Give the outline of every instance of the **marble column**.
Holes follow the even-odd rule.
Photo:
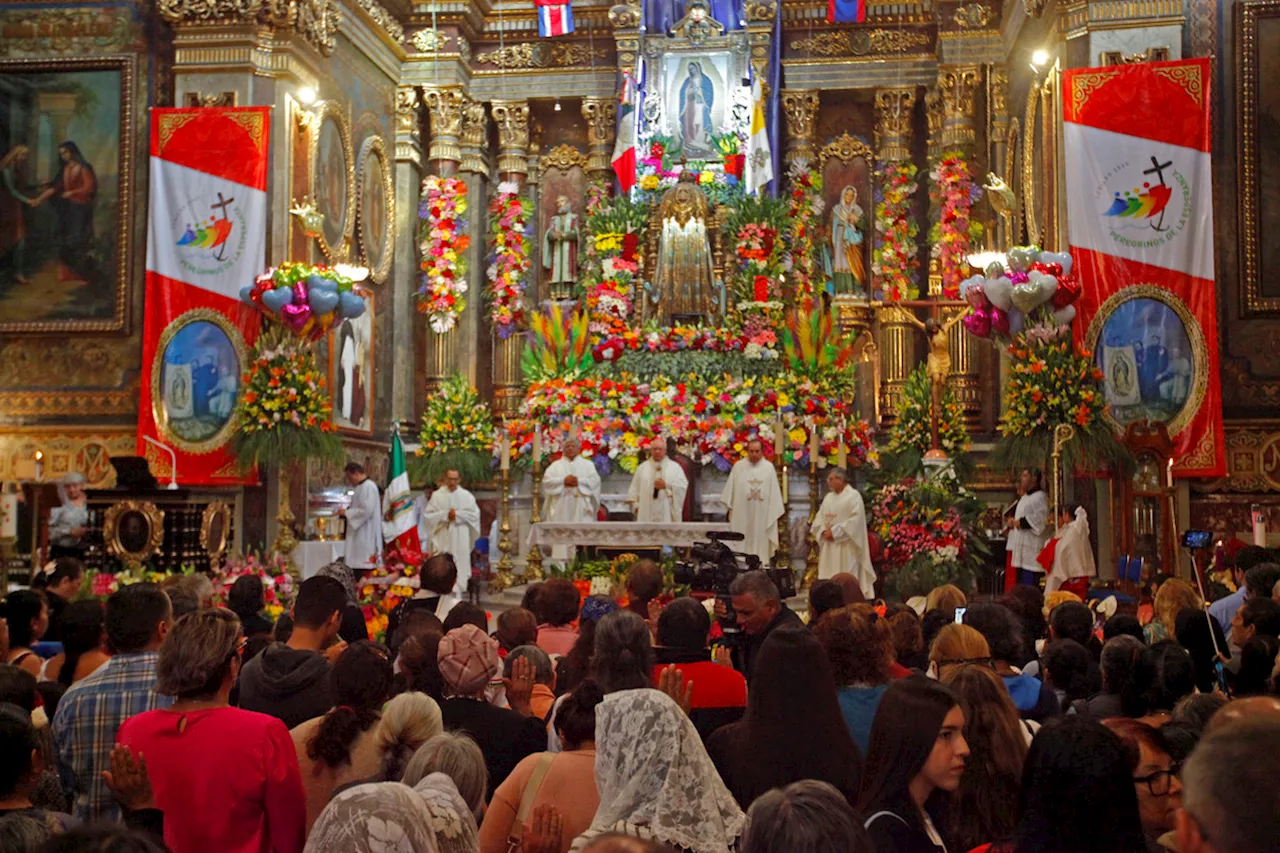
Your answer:
[[[786,142],[784,154],[784,161],[787,167],[798,161],[802,160],[813,167],[817,166],[817,154],[815,144],[815,121],[819,106],[819,92],[815,90],[806,90],[784,89],[781,93],[781,102],[786,124]]]
[[[616,100],[612,98],[589,98],[584,98],[581,108],[582,115],[587,122],[588,144],[588,162],[585,170],[589,178],[609,178],[612,171],[611,161],[615,138],[617,106]]]
[[[460,137],[465,96],[461,87],[423,87],[423,98],[428,109],[430,121],[430,137],[427,167],[443,177],[456,176],[461,158]],[[430,396],[459,366],[457,351],[461,335],[456,327],[446,332],[438,333],[426,328],[427,339],[426,354],[423,372],[426,392]]]
[[[490,106],[490,112],[499,133],[498,168],[502,180],[515,182],[523,189],[529,172],[528,150],[529,146],[529,103],[523,100],[494,100]],[[508,418],[517,412],[523,395],[523,379],[520,364],[524,340],[519,334],[500,339],[495,332],[493,340],[493,378],[495,415]]]
[[[412,364],[414,354],[414,320],[419,314],[412,309],[419,281],[416,249],[420,224],[418,210],[424,165],[421,132],[421,99],[417,87],[405,86],[396,90],[395,161],[396,208],[394,213],[396,233],[403,236],[395,242],[394,268],[397,272],[391,283],[392,298],[397,310],[390,312],[393,341],[392,365]],[[392,422],[415,421],[420,413],[416,409],[415,391],[416,370],[392,370]]]

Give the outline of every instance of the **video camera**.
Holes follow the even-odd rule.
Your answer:
[[[678,562],[674,568],[673,577],[677,584],[688,585],[693,593],[712,593],[722,599],[728,599],[731,584],[741,573],[763,569],[758,556],[734,551],[725,542],[744,541],[744,533],[731,531],[715,531],[708,534],[708,541],[697,543],[691,547],[691,560]],[[777,586],[782,597],[786,598],[795,594],[794,576],[790,570],[765,569],[767,573]]]

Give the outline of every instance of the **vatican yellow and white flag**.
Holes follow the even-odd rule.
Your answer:
[[[765,120],[764,100],[761,82],[758,75],[753,78],[752,91],[752,110],[749,136],[746,155],[745,172],[746,189],[749,193],[756,194],[774,178],[773,164]]]

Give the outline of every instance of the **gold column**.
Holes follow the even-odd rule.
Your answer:
[[[955,149],[971,151],[977,140],[974,118],[975,112],[975,94],[983,79],[980,66],[957,66],[939,69],[938,86],[942,98],[943,118],[941,133],[941,146],[944,151]]]
[[[915,87],[890,87],[876,90],[874,103],[876,112],[875,136],[877,158],[881,161],[911,161],[912,115],[916,100]]]
[[[489,169],[485,160],[485,155],[488,118],[484,103],[467,98],[463,103],[459,147],[461,153],[459,171],[479,175],[488,175]]]
[[[430,136],[428,158],[442,177],[456,175],[462,154],[459,142],[465,98],[461,87],[425,87],[423,91],[423,100],[429,110]],[[458,331],[456,327],[446,333],[437,333],[428,329],[423,381],[428,395],[432,394],[457,368]]]
[[[755,74],[763,80],[766,74],[770,53],[771,36],[775,22],[778,0],[745,0],[743,10],[750,46],[749,60]],[[763,89],[768,97],[768,85],[764,84]]]
[[[617,104],[614,98],[589,98],[584,98],[581,108],[582,115],[587,122],[588,144],[588,159],[586,169],[588,176],[607,175],[611,172],[611,159],[615,136]]]
[[[529,106],[527,101],[496,100],[491,102],[490,109],[499,136],[498,169],[505,180],[513,180],[523,186],[528,173],[529,121]],[[523,337],[516,334],[500,339],[495,332],[493,362],[494,410],[497,417],[508,417],[517,413],[523,394],[523,380],[520,363],[523,349]]]
[[[881,369],[881,427],[886,428],[896,422],[896,413],[907,377],[915,365],[915,341],[916,327],[910,324],[901,313],[904,309],[892,304],[879,308],[879,323],[880,327],[879,350]]]
[[[1007,155],[1010,120],[1008,109],[1009,79],[1007,69],[1002,66],[991,66],[987,77],[989,128],[988,134],[990,171],[1000,176],[1009,187],[1015,186],[1013,177],[1005,167]],[[994,248],[1010,246],[1013,242],[1012,232],[1016,209],[997,216],[995,233],[987,241],[988,247]]]
[[[982,408],[978,340],[974,335],[968,334],[962,323],[955,323],[948,332],[948,342],[951,355],[951,370],[948,377],[948,383],[963,407],[966,424],[972,431],[980,426]],[[965,309],[951,306],[942,310],[942,321],[946,322]]]
[[[815,143],[815,121],[819,105],[819,90],[790,90],[781,91],[781,102],[786,122],[787,137],[784,158],[788,167],[797,161],[801,160],[816,166],[817,158]]]
[[[931,163],[941,160],[942,149],[943,100],[937,85],[926,89],[925,101],[927,128],[927,158]]]

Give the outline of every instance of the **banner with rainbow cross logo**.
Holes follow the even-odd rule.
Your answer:
[[[1063,75],[1064,129],[1069,244],[1080,291],[1074,333],[1103,371],[1108,417],[1119,434],[1135,423],[1163,424],[1173,442],[1174,474],[1188,478],[1225,475],[1225,451],[1220,389],[1217,302],[1214,269],[1209,60],[1196,59],[1065,71]]]

